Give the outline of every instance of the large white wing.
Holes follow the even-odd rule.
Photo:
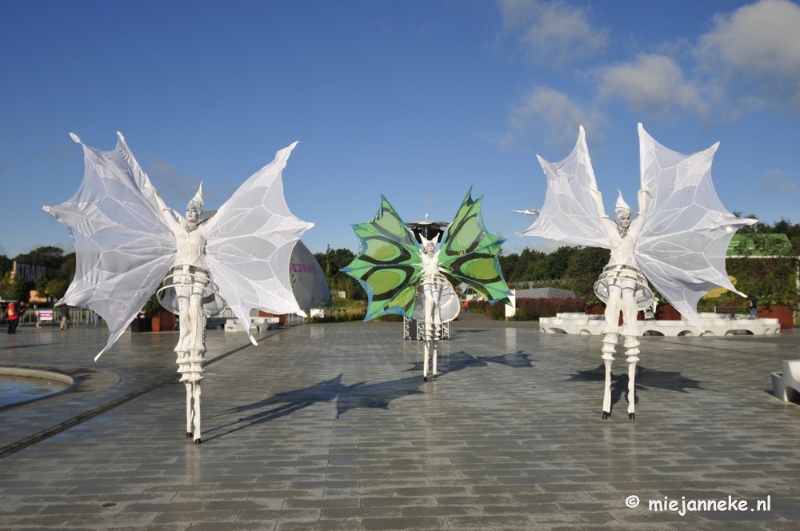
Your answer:
[[[250,177],[218,211],[210,221],[207,231],[206,262],[222,296],[241,322],[251,341],[257,344],[249,332],[250,309],[258,309],[277,314],[295,313],[305,315],[298,306],[292,291],[289,268],[293,248],[304,232],[314,225],[294,216],[289,210],[283,194],[282,173],[291,152],[298,142],[276,153],[275,160]]]
[[[711,164],[719,143],[703,151],[688,156],[669,150],[654,140],[639,123],[641,178],[642,191],[640,209],[645,215],[645,220],[635,246],[635,258],[638,265],[655,288],[687,319],[702,330],[696,310],[697,303],[704,294],[717,287],[722,287],[745,296],[734,288],[726,273],[725,258],[730,241],[738,228],[757,222],[755,220],[738,218],[727,211],[718,198],[711,179]]]
[[[76,249],[76,274],[63,299],[57,303],[89,308],[101,315],[108,325],[110,334],[107,344],[95,360],[112,346],[137,314],[165,276],[176,255],[175,237],[162,220],[155,190],[127,146],[120,132],[116,149],[107,152],[94,149],[82,144],[85,156],[85,172],[83,181],[77,193],[68,201],[57,206],[43,208],[68,228]],[[81,143],[77,136],[72,135],[74,141]]]
[[[610,248],[610,241],[601,221],[605,215],[586,144],[584,128],[580,127],[578,140],[573,150],[569,156],[557,164],[548,163],[542,157],[538,157],[548,182],[544,206],[540,210],[537,220],[525,231],[519,234],[523,236],[537,236],[575,245]]]

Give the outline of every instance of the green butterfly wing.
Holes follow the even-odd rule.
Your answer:
[[[343,271],[358,280],[368,294],[368,304],[365,322],[385,314],[396,313],[412,319],[416,298],[416,285],[422,273],[419,247],[411,236],[411,232],[384,196],[381,196],[381,208],[370,222],[353,225],[353,229],[359,239],[359,251],[357,256]]]
[[[473,202],[470,188],[455,218],[449,227],[444,237],[439,256],[439,267],[457,279],[467,284],[493,304],[508,297],[511,293],[503,277],[499,263],[499,253],[505,240],[488,233],[482,220],[481,209],[482,197]]]

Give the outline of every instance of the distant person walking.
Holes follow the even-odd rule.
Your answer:
[[[749,313],[751,317],[756,318],[757,316],[757,299],[753,298],[749,300],[748,299],[748,303]]]
[[[8,334],[15,334],[19,321],[19,316],[17,308],[16,303],[10,302],[7,308],[7,312]]]
[[[69,307],[65,304],[60,307],[60,313],[61,319],[60,326],[60,330],[67,330],[67,325],[69,314]]]

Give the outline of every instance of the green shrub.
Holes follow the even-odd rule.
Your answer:
[[[366,304],[362,301],[355,301],[343,299],[335,300],[333,308],[326,308],[324,312],[324,317],[309,317],[309,323],[338,322],[345,322],[363,320],[366,314]]]
[[[467,311],[470,313],[481,313],[495,320],[505,320],[505,303],[499,302],[493,305],[486,301],[474,299],[468,302]]]

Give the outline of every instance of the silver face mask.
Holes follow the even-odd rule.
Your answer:
[[[432,240],[427,240],[424,236],[420,236],[422,243],[422,249],[424,253],[431,254],[435,252],[435,248],[438,242],[439,237],[438,235]]]
[[[198,222],[201,212],[195,207],[190,204],[187,208],[185,216],[186,220],[190,222]]]
[[[198,191],[190,201],[186,208],[186,220],[194,223],[198,222],[203,211],[204,202],[202,196],[202,181]]]
[[[632,213],[628,211],[623,211],[618,214],[618,221],[621,228],[626,229],[630,226]]]

